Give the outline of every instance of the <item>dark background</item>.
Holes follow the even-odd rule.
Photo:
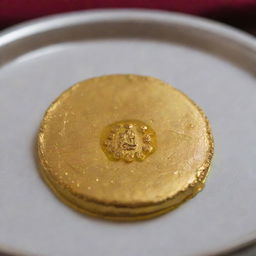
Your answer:
[[[27,20],[47,15],[72,11],[102,8],[137,8],[156,9],[179,12],[201,16],[220,21],[242,29],[252,34],[256,35],[256,0],[0,0],[0,28],[5,28],[11,25]]]

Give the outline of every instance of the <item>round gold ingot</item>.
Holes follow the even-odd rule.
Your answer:
[[[148,218],[164,213],[176,207],[199,192],[203,188],[213,154],[213,141],[208,121],[202,110],[185,95],[162,81],[154,78],[134,75],[109,75],[83,81],[78,83],[63,93],[48,109],[43,119],[38,137],[38,152],[42,176],[59,198],[73,208],[83,213],[115,220],[136,220]]]

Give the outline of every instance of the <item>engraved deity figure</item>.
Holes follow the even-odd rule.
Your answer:
[[[136,143],[135,136],[135,132],[129,127],[130,128],[126,128],[124,132],[119,134],[119,148],[120,148],[126,151],[126,150],[129,151],[135,150],[137,145]]]

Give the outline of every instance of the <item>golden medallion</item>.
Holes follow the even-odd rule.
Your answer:
[[[77,83],[61,95],[58,99],[53,102],[47,111],[42,122],[38,137],[38,150],[41,173],[44,179],[60,199],[73,208],[83,213],[114,220],[136,220],[148,218],[162,214],[176,207],[199,192],[203,188],[213,154],[213,140],[208,121],[202,110],[185,95],[169,85],[156,78],[133,75],[110,75],[91,79]]]
[[[102,146],[103,150],[106,154],[110,160],[119,160],[121,159],[127,162],[131,162],[135,160],[142,161],[150,154],[153,153],[156,146],[156,137],[155,133],[149,125],[145,125],[144,123],[139,121],[130,120],[128,121],[123,121],[117,122],[108,126],[104,130],[102,137]]]

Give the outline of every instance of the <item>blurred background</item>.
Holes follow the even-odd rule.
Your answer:
[[[256,35],[256,0],[0,0],[0,30],[23,21],[47,15],[66,12],[81,10],[109,8],[138,8],[155,9],[178,12],[195,15],[212,19],[223,22],[246,31],[252,34]]]

